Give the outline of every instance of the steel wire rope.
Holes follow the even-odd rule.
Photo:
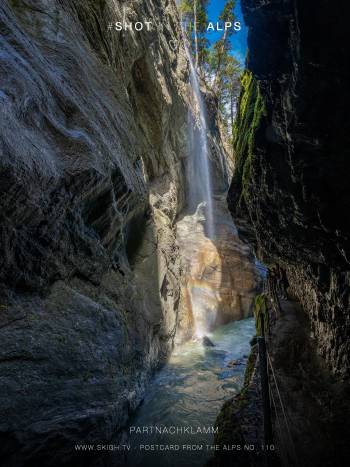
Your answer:
[[[299,465],[298,459],[296,453],[295,445],[291,434],[289,421],[288,420],[284,404],[281,395],[274,370],[269,352],[267,349],[267,354],[269,366],[270,366],[274,382],[278,397],[281,407],[284,419],[288,434],[289,441],[293,451],[295,460],[297,465]]]

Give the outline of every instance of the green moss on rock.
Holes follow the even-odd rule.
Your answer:
[[[232,444],[234,439],[236,442],[241,441],[242,436],[239,422],[239,414],[241,409],[245,407],[248,401],[246,394],[252,378],[255,366],[257,355],[257,346],[253,346],[248,359],[244,377],[244,381],[242,389],[235,397],[225,402],[216,420],[216,425],[218,428],[218,432],[215,436],[214,442],[219,445]]]
[[[268,299],[265,293],[261,293],[255,297],[254,306],[254,312],[256,332],[256,336],[262,336],[262,324],[261,322],[262,316],[264,321],[264,333],[267,333],[269,329],[269,321],[270,323]]]
[[[255,367],[257,356],[257,345],[256,345],[252,347],[252,348],[247,361],[244,378],[244,382],[242,391],[246,391],[251,381]]]
[[[234,182],[240,191],[240,202],[242,198],[247,201],[251,176],[252,161],[254,156],[255,134],[260,127],[263,116],[266,116],[266,110],[263,98],[258,83],[250,71],[246,70],[241,77],[242,90],[241,91],[236,119],[233,128],[233,147],[235,155],[235,167]]]

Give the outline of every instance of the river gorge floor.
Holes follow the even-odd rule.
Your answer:
[[[249,342],[255,331],[254,320],[250,318],[220,326],[209,335],[215,347],[205,347],[200,340],[193,340],[176,347],[168,362],[156,375],[149,387],[144,400],[131,422],[129,430],[130,436],[126,443],[130,448],[126,461],[128,466],[160,466],[165,467],[175,466],[183,467],[204,465],[214,452],[205,446],[213,444],[213,434],[196,433],[192,435],[187,433],[179,434],[154,433],[154,427],[178,428],[191,427],[194,432],[199,428],[214,427],[216,418],[224,401],[237,394],[242,386],[247,356],[250,350]],[[161,451],[156,446],[179,445],[179,451]],[[148,427],[148,433],[140,434],[136,433],[138,427],[142,431],[143,427]],[[197,445],[198,449],[183,449],[184,445]],[[154,450],[147,450],[141,446],[154,446]]]

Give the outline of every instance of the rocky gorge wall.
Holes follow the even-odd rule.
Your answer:
[[[1,232],[0,387],[0,437],[2,465],[19,465],[45,459],[45,465],[69,465],[76,442],[104,442],[125,424],[129,415],[141,401],[150,373],[169,353],[175,333],[180,290],[179,283],[180,270],[174,223],[184,204],[183,164],[187,118],[187,63],[181,46],[169,47],[170,42],[180,38],[174,1],[153,2],[75,1],[13,1],[1,3],[1,65],[0,78],[2,111],[1,124]],[[108,23],[123,19],[131,21],[142,16],[162,25],[162,30],[118,33],[108,30]]]
[[[349,302],[350,281],[349,264],[349,228],[348,217],[350,197],[348,180],[349,166],[350,129],[348,116],[349,102],[348,84],[349,80],[348,55],[346,48],[346,19],[340,6],[335,7],[330,1],[265,1],[242,0],[243,15],[249,28],[247,70],[244,76],[235,131],[236,170],[229,193],[229,206],[242,234],[255,244],[256,254],[271,268],[278,265],[286,276],[290,293],[298,299],[310,318],[312,335],[316,340],[318,348],[332,372],[341,378],[349,378],[350,362],[349,333],[350,325]]]

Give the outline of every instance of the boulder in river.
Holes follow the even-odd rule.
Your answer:
[[[236,359],[229,361],[227,365],[227,367],[232,368],[238,365],[242,365],[242,364],[241,360],[237,359]]]
[[[204,336],[202,340],[203,345],[207,347],[214,347],[215,345],[210,339],[209,337],[205,336]]]

